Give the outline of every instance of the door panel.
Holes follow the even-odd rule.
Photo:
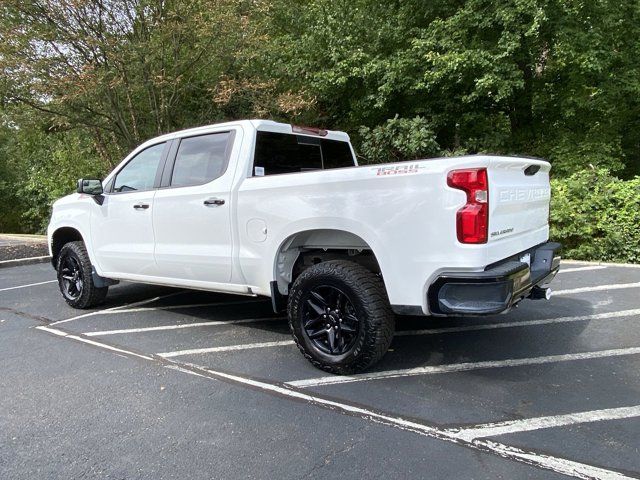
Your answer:
[[[154,203],[153,220],[156,240],[155,255],[159,276],[184,279],[225,283],[231,279],[231,229],[230,222],[229,193],[227,189],[214,184],[204,187],[185,187],[177,189],[158,190]],[[204,202],[213,198],[226,202],[221,205],[205,205]]]
[[[168,149],[168,144],[164,142],[149,147],[136,154],[117,172],[113,180],[109,182],[112,191],[106,194],[102,205],[96,205],[91,217],[91,236],[96,260],[101,270],[106,273],[113,273],[143,275],[155,275],[157,271],[154,256],[154,235],[152,223],[153,202],[163,165]]]
[[[98,264],[103,272],[149,275],[155,275],[156,270],[153,253],[154,241],[152,222],[153,198],[156,191],[135,192],[117,195],[106,195],[103,205],[94,210],[91,221],[93,247]]]
[[[184,280],[194,280],[206,282],[229,283],[232,272],[232,247],[230,194],[233,172],[227,169],[234,136],[233,132],[225,131],[181,139],[173,162],[166,162],[172,173],[168,186],[157,191],[154,201],[153,221],[155,240],[155,257],[159,276]]]

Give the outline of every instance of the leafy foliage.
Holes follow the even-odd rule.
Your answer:
[[[439,152],[439,146],[435,139],[435,134],[430,128],[430,124],[424,118],[418,117],[411,119],[401,119],[397,116],[374,128],[362,127],[359,132],[361,139],[361,154],[364,158],[365,162],[380,163],[387,161],[401,161],[436,156]]]
[[[10,129],[0,127],[0,231],[21,232],[25,230],[22,225],[21,210],[21,202],[16,190],[16,185],[20,185],[20,179],[23,174],[23,166],[12,157],[12,153],[9,144],[12,133]]]
[[[384,2],[365,0],[5,0],[0,3],[0,196],[11,201],[0,203],[0,230],[43,230],[51,199],[73,188],[75,177],[106,173],[132,148],[148,138],[174,130],[230,119],[260,117],[350,131],[363,164],[433,156],[484,152],[540,156],[553,162],[559,209],[568,215],[586,208],[607,209],[602,198],[588,194],[587,206],[575,191],[587,172],[608,172],[606,186],[620,193],[605,195],[606,202],[618,202],[640,172],[640,3],[634,0],[563,1],[559,0],[409,0]],[[607,229],[598,245],[576,238],[585,232],[584,219],[564,217],[554,231],[568,240],[569,251],[581,256],[631,258]],[[633,211],[623,208],[623,214],[635,219]]]
[[[72,192],[75,187],[75,179],[85,176],[101,178],[109,171],[103,164],[95,161],[95,151],[86,137],[78,132],[61,132],[53,133],[40,130],[13,129],[6,131],[0,149],[0,154],[4,160],[0,164],[0,168],[5,168],[9,175],[0,177],[0,192],[4,207],[0,219],[0,226],[3,231],[24,232],[41,232],[46,229],[51,205],[55,200]]]
[[[592,163],[629,176],[640,172],[639,139],[638,69],[640,4],[626,1],[562,2],[555,0],[519,0],[514,2],[482,0],[415,2],[376,2],[369,0],[342,2],[319,0],[292,11],[287,1],[280,6],[284,20],[277,22],[281,72],[288,82],[304,85],[327,122],[347,129],[374,128],[395,117],[427,119],[441,151],[488,152],[526,154],[549,158],[563,175]]]
[[[611,176],[606,169],[588,169],[577,172],[566,178],[553,180],[552,185],[553,190],[551,216],[551,237],[563,244],[563,255],[570,258],[587,260],[594,259],[609,261],[640,263],[640,176],[626,181]]]

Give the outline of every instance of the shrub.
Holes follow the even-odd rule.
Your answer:
[[[612,176],[608,170],[600,169],[578,171],[567,178],[552,180],[551,239],[563,243],[563,254],[564,258],[640,263],[640,177],[625,181]]]
[[[359,150],[364,160],[360,163],[375,163],[394,162],[436,156],[441,152],[433,131],[428,121],[420,116],[410,119],[396,117],[388,120],[383,124],[371,129],[367,127],[361,127],[359,133],[362,140],[358,150]]]

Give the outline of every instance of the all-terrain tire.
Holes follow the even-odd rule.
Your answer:
[[[302,353],[315,367],[336,374],[350,374],[360,372],[370,367],[383,357],[392,341],[395,328],[395,319],[381,278],[357,263],[340,260],[333,260],[317,264],[303,271],[294,282],[289,295],[288,304],[288,313],[289,325],[295,342]],[[358,321],[359,327],[349,351],[339,355],[330,354],[317,347],[305,328],[305,302],[313,300],[311,290],[328,287],[337,289],[347,297]]]
[[[92,267],[84,242],[80,241],[68,242],[63,246],[58,256],[57,265],[57,276],[60,290],[66,302],[71,306],[78,309],[85,309],[93,307],[103,302],[108,292],[108,286],[102,287],[96,287],[93,280],[92,271]],[[68,285],[71,281],[67,277],[73,277],[77,279],[73,281],[74,287],[72,292],[69,291]],[[81,289],[76,286],[81,284]],[[78,279],[82,283],[77,283]]]

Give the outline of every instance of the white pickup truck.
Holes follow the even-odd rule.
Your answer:
[[[302,353],[317,367],[336,373],[353,373],[370,367],[386,353],[394,332],[394,314],[454,316],[504,313],[524,298],[549,298],[548,284],[559,270],[559,244],[548,242],[549,187],[549,163],[536,159],[478,155],[359,167],[346,133],[301,127],[261,120],[246,120],[181,131],[150,140],[133,151],[104,180],[80,179],[75,193],[55,202],[48,232],[50,251],[63,297],[74,308],[89,308],[104,301],[109,285],[121,280],[271,298],[275,311],[287,310],[291,332]]]

